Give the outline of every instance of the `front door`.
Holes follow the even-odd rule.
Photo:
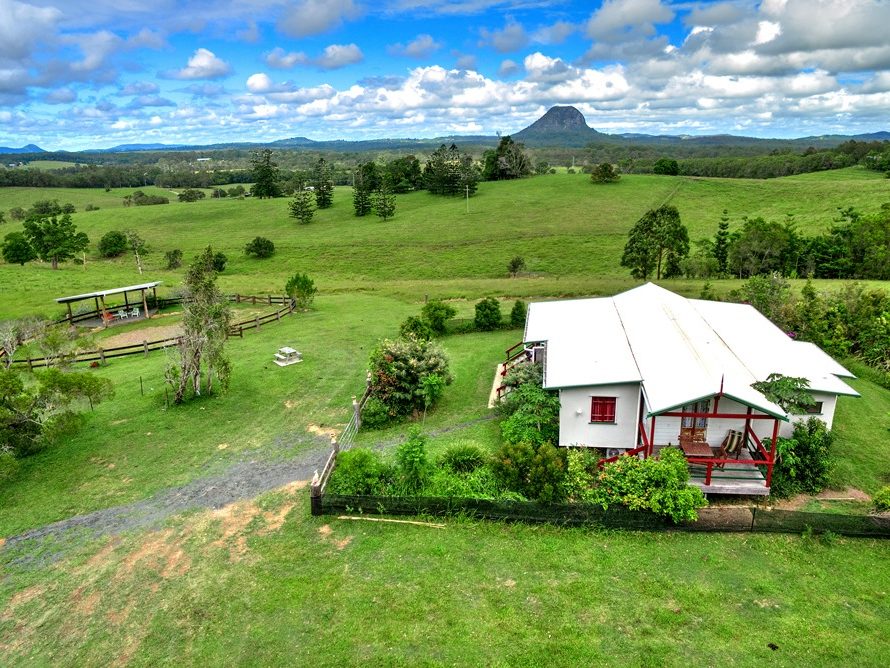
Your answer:
[[[707,441],[706,433],[707,429],[708,418],[704,417],[683,417],[681,420],[680,443],[688,443],[695,442],[702,443]],[[702,400],[682,407],[682,412],[687,413],[708,413],[710,410],[710,400]]]

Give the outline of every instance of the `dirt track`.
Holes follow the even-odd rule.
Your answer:
[[[263,449],[266,458],[243,459],[234,463],[222,473],[204,476],[185,485],[164,490],[147,499],[78,516],[43,526],[6,539],[5,544],[0,543],[0,550],[11,553],[11,562],[20,565],[41,565],[59,558],[69,549],[86,540],[136,530],[158,527],[169,517],[188,510],[220,508],[240,500],[248,499],[296,481],[308,481],[315,471],[322,468],[330,451],[330,436],[325,433],[309,434],[298,432],[280,436]],[[459,430],[495,418],[488,415],[457,425],[427,432],[432,436]],[[375,449],[386,449],[400,442],[400,437],[371,445]]]

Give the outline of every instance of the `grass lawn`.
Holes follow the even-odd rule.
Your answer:
[[[305,489],[290,489],[218,510],[179,517],[163,529],[89,543],[58,564],[14,564],[15,549],[0,554],[0,647],[7,665],[197,665],[442,666],[465,665],[514,666],[677,666],[700,665],[769,666],[883,666],[886,662],[886,621],[890,616],[890,577],[887,542],[770,535],[605,532],[452,520],[443,528],[309,517]]]

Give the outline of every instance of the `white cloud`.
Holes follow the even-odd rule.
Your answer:
[[[561,44],[571,35],[578,30],[578,26],[565,21],[559,21],[549,26],[545,26],[538,29],[532,34],[532,41],[542,44]]]
[[[429,56],[442,47],[441,43],[437,41],[429,34],[420,34],[413,40],[405,45],[398,43],[389,46],[387,50],[392,55],[398,55],[421,59]]]
[[[249,20],[245,28],[236,32],[236,37],[239,39],[249,43],[255,43],[260,40],[261,34],[257,24],[254,20]]]
[[[361,62],[364,58],[364,55],[356,44],[353,43],[344,45],[333,44],[326,47],[321,55],[313,61],[318,67],[324,69],[337,69]]]
[[[280,47],[276,47],[265,56],[265,62],[271,67],[278,69],[290,69],[299,64],[306,64],[309,60],[305,53],[301,52],[286,52]]]
[[[227,76],[231,70],[230,66],[223,60],[219,58],[212,52],[204,48],[198,48],[189,60],[185,68],[167,73],[167,77],[184,80],[205,79],[215,79]]]
[[[41,41],[54,34],[56,27],[62,16],[62,12],[57,9],[50,7],[41,8],[13,0],[0,0],[0,58],[20,59],[28,56],[36,49]]]
[[[324,33],[338,26],[344,21],[358,18],[362,12],[353,0],[300,0],[285,10],[278,22],[278,29],[288,36],[298,38]]]
[[[125,96],[155,94],[159,92],[159,86],[153,82],[141,81],[127,83],[120,91],[120,95]]]
[[[498,71],[498,75],[502,77],[508,77],[513,75],[520,71],[520,66],[514,61],[509,59],[505,59],[500,65]]]
[[[670,22],[674,17],[674,11],[659,0],[605,0],[600,8],[592,14],[587,24],[587,35],[594,39],[611,43],[619,42],[629,36],[651,36],[656,32],[655,25]]]
[[[69,88],[58,88],[47,93],[44,97],[44,101],[50,104],[66,104],[74,102],[77,100],[77,93]]]
[[[516,51],[525,47],[529,42],[529,37],[524,28],[521,24],[509,16],[504,27],[499,30],[489,30],[483,27],[480,31],[481,40],[480,45],[489,45],[499,52],[504,53]]]

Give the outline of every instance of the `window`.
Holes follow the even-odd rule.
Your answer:
[[[808,406],[806,409],[806,414],[813,414],[818,415],[822,414],[823,410],[823,402],[817,401],[812,405]]]
[[[595,397],[591,397],[591,423],[615,423],[615,415],[616,397]]]

